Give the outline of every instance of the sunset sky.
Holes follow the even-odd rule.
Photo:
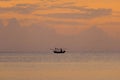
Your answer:
[[[74,51],[119,51],[120,47],[120,41],[119,43],[120,37],[120,0],[0,0],[0,47],[0,51],[45,51],[50,49],[48,48],[61,47],[68,48],[69,50]]]

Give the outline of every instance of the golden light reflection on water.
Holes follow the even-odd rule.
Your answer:
[[[119,63],[109,62],[111,63],[101,62],[96,62],[80,63],[13,63],[9,62],[11,63],[0,63],[0,80],[120,80],[120,65]]]

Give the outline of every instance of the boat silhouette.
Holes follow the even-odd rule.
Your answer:
[[[64,49],[60,48],[51,49],[53,50],[53,53],[62,54],[60,53],[65,53],[66,51]]]

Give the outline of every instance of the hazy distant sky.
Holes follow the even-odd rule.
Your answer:
[[[76,51],[119,51],[120,47],[120,41],[119,43],[120,37],[120,0],[0,0],[0,51],[49,51],[49,48],[60,47],[68,48],[69,50]]]

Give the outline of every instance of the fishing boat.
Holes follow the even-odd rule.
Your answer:
[[[60,54],[62,54],[66,52],[64,49],[60,48],[51,49],[53,50],[53,53]]]

